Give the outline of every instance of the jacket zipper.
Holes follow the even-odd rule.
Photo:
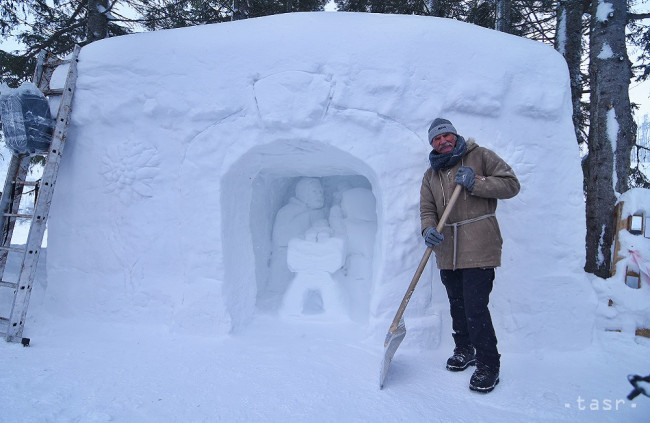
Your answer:
[[[438,172],[443,198],[443,206],[447,206],[447,201],[445,193],[444,186],[442,180],[444,176],[443,172],[439,168]],[[447,172],[447,182],[451,182],[451,170],[454,168],[450,168]],[[464,192],[464,199],[467,200],[467,190],[463,190]],[[461,166],[464,166],[464,157],[462,157],[461,160]]]

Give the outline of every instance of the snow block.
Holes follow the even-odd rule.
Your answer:
[[[436,116],[449,118],[462,135],[496,151],[514,168],[523,186],[517,198],[501,202],[497,212],[504,238],[503,267],[498,272],[491,304],[501,346],[513,349],[578,346],[590,341],[596,305],[594,294],[582,271],[585,227],[580,160],[572,125],[568,71],[564,59],[549,46],[451,20],[428,17],[338,13],[297,13],[205,26],[131,35],[98,41],[82,48],[70,131],[49,220],[47,306],[52,312],[119,321],[162,322],[177,330],[216,335],[243,328],[256,312],[276,313],[281,300],[270,288],[280,273],[271,272],[269,263],[281,256],[283,246],[272,243],[276,212],[296,198],[298,182],[306,177],[320,180],[322,203],[304,212],[321,217],[348,242],[345,265],[332,275],[347,298],[349,317],[382,341],[425,248],[419,232],[419,188],[428,163],[427,127]],[[406,313],[412,346],[431,347],[449,337],[447,299],[434,264],[428,265]],[[363,203],[377,208],[365,218],[336,227],[331,218],[335,210],[345,220],[341,201],[352,188],[375,196]]]

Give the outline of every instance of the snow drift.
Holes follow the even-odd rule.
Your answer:
[[[240,329],[258,313],[276,314],[282,300],[269,287],[281,278],[271,263],[278,255],[273,235],[278,212],[296,196],[296,184],[308,177],[320,181],[323,207],[315,207],[327,236],[346,240],[343,247],[333,247],[329,255],[344,254],[341,268],[327,270],[344,304],[338,313],[367,328],[368,336],[383,337],[425,248],[419,233],[419,185],[427,164],[426,128],[435,116],[449,118],[462,135],[498,152],[516,171],[523,189],[515,199],[500,202],[497,214],[504,238],[503,265],[498,271],[492,298],[493,318],[502,348],[578,347],[590,342],[596,298],[582,270],[585,226],[580,161],[572,125],[568,72],[563,58],[547,45],[450,20],[425,17],[335,13],[298,13],[206,26],[131,35],[97,42],[82,48],[70,133],[49,220],[46,305],[53,313],[125,323],[160,321],[175,331],[214,335]],[[433,265],[429,265],[407,310],[408,343],[433,346],[449,328],[446,296]],[[327,319],[327,296],[321,293],[303,319]],[[348,190],[373,194],[357,206],[341,202]],[[331,216],[339,216],[343,232],[338,233]]]

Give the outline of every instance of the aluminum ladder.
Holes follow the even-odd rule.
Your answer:
[[[51,100],[56,97],[60,100],[51,142],[48,152],[34,154],[12,155],[0,201],[0,287],[13,289],[13,301],[9,315],[4,317],[5,310],[0,310],[0,334],[5,336],[7,342],[21,342],[23,346],[28,346],[31,339],[22,337],[30,298],[56,180],[60,161],[65,144],[71,113],[71,106],[77,79],[77,64],[80,47],[76,45],[70,58],[65,60],[49,57],[43,51],[39,56],[32,82]],[[17,218],[30,220],[28,237],[24,247],[12,246],[12,239]],[[10,253],[23,254],[17,281],[13,282],[4,280],[7,258]],[[26,181],[30,162],[35,154],[44,157],[45,163],[41,179],[37,181]],[[64,64],[70,64],[63,89],[50,89],[50,81],[55,68]],[[20,212],[20,204],[26,188],[34,190],[34,200],[33,209],[28,213]]]

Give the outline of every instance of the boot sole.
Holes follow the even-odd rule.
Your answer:
[[[481,393],[488,393],[494,390],[495,386],[499,384],[499,380],[498,376],[493,386],[487,387],[480,387],[474,386],[470,384],[469,387],[470,390]]]
[[[474,359],[469,361],[463,366],[454,366],[447,364],[446,369],[453,372],[457,372],[462,371],[466,369],[470,366],[472,366],[476,364],[476,360]]]

